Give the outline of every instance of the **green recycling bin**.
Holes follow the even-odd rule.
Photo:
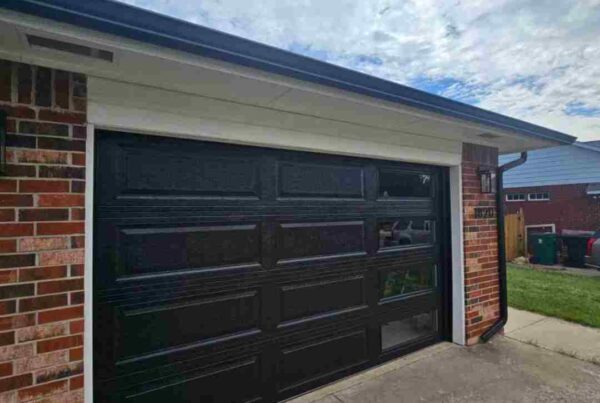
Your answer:
[[[557,233],[536,233],[530,235],[528,242],[530,243],[534,258],[535,263],[547,265],[552,265],[556,263],[557,239]]]

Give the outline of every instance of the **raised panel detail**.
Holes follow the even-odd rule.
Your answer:
[[[120,194],[133,195],[163,195],[171,198],[184,195],[215,197],[258,196],[258,173],[257,164],[251,159],[215,157],[206,152],[193,153],[166,151],[135,147],[137,148],[123,148],[123,187]]]
[[[281,224],[281,229],[279,232],[277,240],[278,246],[277,251],[279,259],[290,259],[342,254],[364,251],[364,225],[363,221],[348,221],[344,222],[292,223]]]
[[[255,358],[242,362],[238,362],[204,373],[185,376],[174,379],[169,382],[160,384],[142,391],[131,392],[126,398],[126,402],[204,402],[225,403],[250,401],[258,397],[260,392],[259,361]]]
[[[320,165],[301,163],[284,162],[279,164],[279,175],[278,180],[280,197],[334,198],[362,198],[364,194],[363,171],[362,167],[346,166]]]
[[[366,330],[362,329],[354,332],[342,335],[338,335],[312,343],[284,350],[280,367],[281,371],[279,379],[280,388],[285,389],[331,374],[364,362],[368,359]]]
[[[126,228],[121,230],[121,246],[125,262],[119,273],[122,276],[132,276],[170,271],[182,269],[199,268],[256,263],[260,257],[260,229],[256,224],[247,225],[227,225],[172,227]]]
[[[124,308],[118,318],[118,327],[120,331],[117,335],[117,357],[122,360],[164,349],[202,341],[212,338],[250,329],[257,328],[259,316],[259,299],[256,291],[249,291],[238,294],[230,294],[222,296],[140,308]]]
[[[314,315],[327,313],[349,308],[359,306],[365,303],[364,291],[364,277],[360,276],[355,276],[349,278],[312,282],[295,285],[284,286],[281,290],[281,310],[282,320],[286,321]]]

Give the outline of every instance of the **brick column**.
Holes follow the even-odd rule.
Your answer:
[[[480,335],[493,325],[500,315],[499,298],[498,253],[498,238],[496,218],[475,219],[475,210],[479,207],[491,207],[496,209],[496,194],[482,194],[479,176],[479,167],[497,167],[498,155],[498,149],[471,144],[464,144],[462,166],[463,198],[465,290],[466,331],[467,345],[478,343]]]
[[[49,397],[51,401],[83,401],[83,298],[85,153],[86,119],[86,77],[77,74],[0,60],[0,108],[8,113],[7,172],[0,181],[0,402],[26,401]]]

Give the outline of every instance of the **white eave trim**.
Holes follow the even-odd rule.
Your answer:
[[[460,142],[388,131],[288,113],[264,108],[243,105],[191,95],[92,77],[88,77],[88,121],[98,128],[205,140],[268,147],[402,161],[447,166],[459,165],[461,161],[461,146]]]

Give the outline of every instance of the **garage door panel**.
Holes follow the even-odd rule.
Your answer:
[[[144,355],[163,350],[162,354],[168,354],[168,349],[189,344],[200,344],[210,342],[219,342],[215,338],[226,336],[230,336],[234,333],[251,330],[258,330],[260,318],[259,314],[260,310],[259,292],[255,289],[241,293],[228,294],[190,300],[182,300],[148,306],[139,307],[131,306],[118,309],[117,321],[118,333],[114,335],[117,348],[116,356],[118,361],[125,360],[137,359]]]
[[[283,198],[356,198],[361,199],[365,198],[364,179],[364,170],[362,166],[330,165],[285,161],[278,163],[278,197]]]
[[[444,245],[440,235],[447,224],[441,214],[440,180],[446,177],[442,169],[409,164],[119,133],[101,132],[96,137],[96,177],[94,219],[94,381],[98,401],[271,401],[287,397],[390,357],[440,339],[443,294],[439,280],[446,266],[440,259]],[[436,311],[436,324],[427,327],[426,315]]]
[[[182,374],[178,377],[148,385],[143,388],[128,390],[124,397],[123,402],[165,402],[172,401],[221,402],[225,403],[238,402],[257,402],[261,400],[260,360],[256,357],[198,373]]]
[[[369,359],[368,346],[367,327],[344,334],[334,334],[316,341],[312,339],[309,343],[283,348],[279,369],[279,380],[278,385],[281,392],[286,390],[314,380],[320,377],[324,377],[357,365],[364,363]]]
[[[143,137],[112,133],[114,140],[108,147],[108,155],[99,156],[102,166],[110,170],[109,174],[115,178],[115,183],[98,183],[99,199],[105,203],[114,203],[119,201],[142,202],[148,198],[168,200],[178,199],[229,198],[258,199],[260,195],[260,174],[261,164],[258,153],[234,147],[229,147],[214,143],[173,141],[168,139]]]
[[[354,276],[284,285],[280,289],[281,320],[285,326],[287,322],[302,319],[307,320],[316,315],[322,316],[327,315],[331,316],[347,309],[363,307],[367,304],[365,278],[363,274]]]
[[[253,197],[259,197],[258,162],[242,155],[235,157],[220,156],[216,157],[209,151],[198,150],[194,152],[179,150],[158,150],[154,148],[126,147],[121,148],[122,158],[117,174],[122,174],[121,188],[118,197],[129,196],[146,196],[162,195],[168,197],[194,196],[217,197],[234,197],[238,196]]]
[[[322,256],[332,256],[350,253],[365,252],[365,238],[364,221],[320,221],[316,222],[305,222],[281,223],[276,237],[277,241],[276,252],[279,259],[284,260],[303,258],[312,258]]]
[[[256,224],[230,223],[226,224],[169,226],[155,226],[144,228],[120,228],[119,240],[122,250],[120,255],[126,258],[119,276],[135,276],[166,272],[174,270],[211,268],[232,265],[246,265],[259,263],[261,254],[260,225]]]
[[[121,390],[125,387],[138,385],[142,387],[149,383],[168,378],[177,378],[180,374],[205,371],[206,368],[218,366],[230,361],[244,360],[248,357],[262,356],[270,338],[264,333],[257,329],[252,329],[203,340],[197,343],[190,343],[171,348],[164,349],[118,361],[111,356],[104,363],[94,362],[95,368],[103,367],[102,371],[95,370],[94,376],[99,383],[109,389]],[[104,349],[105,353],[110,350]]]
[[[96,241],[95,260],[105,268],[102,272],[96,273],[95,282],[103,287],[115,287],[121,283],[140,281],[149,281],[155,277],[160,282],[162,278],[187,276],[195,274],[213,276],[230,274],[234,272],[253,272],[261,269],[264,242],[263,237],[264,224],[257,222],[215,222],[211,220],[200,221],[196,218],[186,221],[174,218],[167,222],[163,219],[142,217],[138,219],[104,219],[96,221],[95,235]]]

